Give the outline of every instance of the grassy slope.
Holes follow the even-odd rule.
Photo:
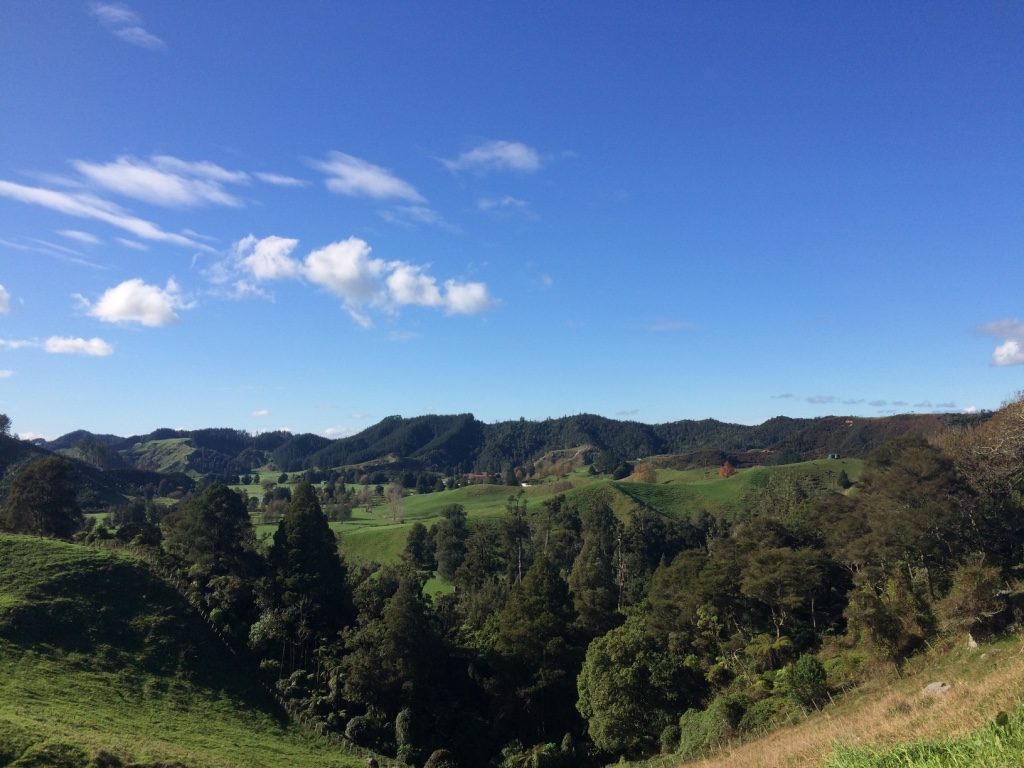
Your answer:
[[[160,440],[155,440],[137,443],[127,451],[129,462],[135,466],[149,470],[164,473],[187,472],[187,463],[188,457],[195,449],[189,444],[189,438],[171,438]]]
[[[247,675],[179,595],[129,558],[65,543],[27,537],[0,535],[0,765],[85,765],[99,750],[110,752],[125,761],[174,762],[205,768],[240,768],[280,766],[348,768],[366,764],[364,760],[343,753],[287,724],[263,691],[244,682]],[[59,752],[69,756],[65,764],[52,757]]]
[[[685,762],[668,755],[632,765],[636,768],[728,768],[886,768],[993,767],[1024,765],[1024,718],[1017,708],[1021,703],[1021,682],[1024,678],[1024,646],[1019,635],[973,651],[961,646],[951,651],[927,653],[911,661],[900,679],[889,670],[804,720],[742,744],[731,745],[708,759]],[[948,694],[936,698],[923,693],[926,684],[942,680],[952,685]],[[1015,712],[1009,729],[992,728],[990,724],[999,711]]]

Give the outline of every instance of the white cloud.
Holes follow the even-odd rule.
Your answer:
[[[258,180],[271,185],[289,187],[307,186],[307,182],[300,179],[280,174],[264,172],[254,172],[253,174]]]
[[[4,285],[0,285],[0,314],[8,314],[10,310],[10,294]]]
[[[481,198],[476,202],[479,209],[485,211],[504,210],[525,210],[529,208],[529,204],[527,201],[508,195],[498,198]]]
[[[1024,349],[1019,341],[1013,339],[1009,339],[994,349],[992,356],[992,361],[995,366],[1003,366],[1020,365],[1024,364]]]
[[[1024,322],[1013,318],[1008,318],[990,322],[983,325],[977,329],[980,333],[1005,340],[992,351],[992,365],[999,366],[1024,365]]]
[[[412,224],[427,224],[451,229],[444,220],[442,216],[434,210],[426,206],[414,205],[398,206],[394,209],[379,211],[379,215],[388,222],[405,225]]]
[[[540,156],[536,150],[522,143],[498,140],[484,143],[461,154],[453,160],[442,160],[443,164],[451,171],[489,171],[510,170],[524,172],[533,172],[539,170],[541,166]]]
[[[350,427],[328,427],[320,431],[322,435],[330,439],[336,439],[349,436],[355,434],[356,430]]]
[[[179,287],[173,278],[168,280],[165,288],[144,283],[140,278],[127,280],[112,288],[108,289],[94,305],[90,307],[88,314],[104,322],[121,323],[137,323],[149,327],[158,327],[177,322],[180,318],[174,310],[188,309],[194,306],[183,299]]]
[[[47,339],[43,345],[45,351],[52,354],[74,354],[90,356],[110,356],[113,352],[113,347],[103,340],[97,337],[86,339],[78,337],[60,337],[54,336]]]
[[[979,408],[973,405],[971,405],[964,408],[962,412],[966,414],[975,414],[979,412]]]
[[[388,266],[383,260],[370,258],[371,247],[364,241],[353,236],[343,241],[333,243],[310,253],[305,260],[305,275],[311,281],[326,288],[345,301],[346,310],[364,327],[372,324],[368,317],[357,310],[360,306],[381,304],[384,299],[381,280]]]
[[[453,280],[446,280],[445,285],[444,305],[448,314],[475,314],[491,308],[497,303],[489,297],[485,283],[476,282],[460,282]]]
[[[270,236],[260,239],[251,234],[234,244],[234,248],[240,267],[258,280],[268,280],[297,277],[301,272],[301,264],[289,256],[298,244],[298,240],[274,236]]]
[[[123,4],[95,2],[91,7],[91,12],[100,22],[103,26],[120,39],[137,46],[153,50],[163,49],[167,46],[163,40],[149,32],[143,27],[140,15]]]
[[[101,240],[95,236],[89,233],[77,230],[61,230],[57,233],[67,238],[86,244],[100,244]]]
[[[386,280],[390,297],[395,304],[404,305],[438,306],[442,304],[443,300],[437,285],[436,279],[423,273],[422,268],[409,264],[402,263],[395,267]]]
[[[265,417],[270,415],[270,411],[265,408],[261,409],[258,409],[251,412],[249,416],[256,417]]]
[[[229,171],[213,164],[204,162],[193,163],[166,156],[153,157],[151,163],[128,156],[123,156],[110,163],[102,164],[80,161],[72,162],[75,169],[93,183],[122,195],[158,205],[170,207],[193,207],[211,204],[238,207],[242,205],[240,200],[226,191],[222,185],[226,182],[241,183],[248,179],[246,174]]]
[[[11,370],[4,369],[0,371],[0,379],[5,379],[10,377],[15,373]]]
[[[26,348],[39,347],[39,342],[31,340],[3,339],[0,339],[0,349],[7,349],[16,350]]]
[[[43,188],[27,186],[0,180],[0,196],[47,208],[72,216],[102,221],[143,239],[168,243],[211,251],[211,248],[185,236],[166,232],[151,222],[129,215],[117,205],[87,194],[71,194]]]
[[[332,243],[311,252],[301,261],[292,256],[299,242],[294,239],[272,236],[259,239],[251,234],[233,245],[233,256],[216,263],[205,271],[206,278],[218,286],[234,281],[234,292],[229,297],[266,296],[259,285],[263,280],[300,279],[321,287],[343,300],[343,309],[360,325],[369,329],[373,324],[371,309],[392,313],[404,306],[441,307],[448,314],[470,314],[482,311],[495,305],[484,283],[449,280],[440,287],[438,279],[428,273],[426,266],[400,261],[386,261],[372,256],[372,249],[364,240],[354,237]]]
[[[139,242],[120,237],[116,237],[115,240],[124,246],[134,250],[143,251],[148,251],[149,247]]]
[[[329,153],[326,160],[313,163],[314,167],[328,175],[326,185],[329,191],[356,197],[368,197],[376,199],[399,199],[417,203],[425,202],[425,198],[409,183],[393,175],[390,171],[348,154],[335,151]]]

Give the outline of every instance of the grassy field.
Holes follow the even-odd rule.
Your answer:
[[[702,509],[726,517],[739,510],[744,495],[770,479],[790,475],[821,487],[834,487],[840,470],[845,470],[852,481],[859,477],[863,462],[855,459],[814,461],[791,465],[745,469],[730,478],[720,478],[716,470],[658,470],[656,483],[648,484],[589,476],[583,470],[557,482],[546,482],[527,488],[486,484],[472,485],[442,492],[409,495],[403,501],[401,522],[395,522],[387,503],[378,503],[369,513],[363,508],[354,509],[352,520],[330,524],[341,538],[343,551],[350,562],[368,561],[388,563],[398,562],[412,523],[420,522],[429,527],[440,519],[443,507],[452,504],[463,505],[471,526],[501,519],[505,515],[507,499],[523,491],[529,512],[539,510],[543,502],[561,493],[583,505],[602,501],[608,504],[619,519],[626,521],[632,512],[646,505],[671,518],[693,519]],[[257,536],[271,536],[276,525],[257,525]]]
[[[249,677],[180,596],[128,557],[70,544],[28,537],[0,535],[0,765],[73,768],[126,763],[180,763],[191,768],[242,768],[279,766],[349,768],[366,765],[365,759],[348,754],[290,725],[262,689],[245,682]],[[122,762],[98,761],[105,754]]]

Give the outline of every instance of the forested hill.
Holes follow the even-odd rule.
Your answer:
[[[677,463],[705,463],[729,458],[740,463],[809,459],[832,453],[861,458],[886,441],[899,436],[930,436],[946,426],[977,423],[989,415],[939,414],[910,414],[878,418],[832,416],[813,419],[777,417],[755,427],[712,420],[687,420],[652,425],[585,414],[540,421],[517,420],[487,424],[468,414],[412,417],[390,416],[356,435],[332,441],[319,435],[272,432],[254,435],[235,429],[165,430],[123,438],[76,430],[42,446],[107,470],[129,469],[197,475],[242,473],[269,463],[284,471],[400,461],[411,468],[465,472],[497,472],[530,463],[551,452],[584,447],[594,455],[604,453],[621,460],[673,454]]]

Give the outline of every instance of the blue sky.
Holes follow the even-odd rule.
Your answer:
[[[805,416],[994,408],[1024,385],[1024,326],[1020,284],[1024,273],[1024,5],[1017,3],[276,3],[220,2],[45,3],[9,0],[0,22],[0,403],[20,434],[53,437],[76,428],[130,435],[162,427],[227,426],[347,435],[392,414],[472,412],[485,421],[589,412],[653,423],[693,417],[755,424],[777,414]]]

